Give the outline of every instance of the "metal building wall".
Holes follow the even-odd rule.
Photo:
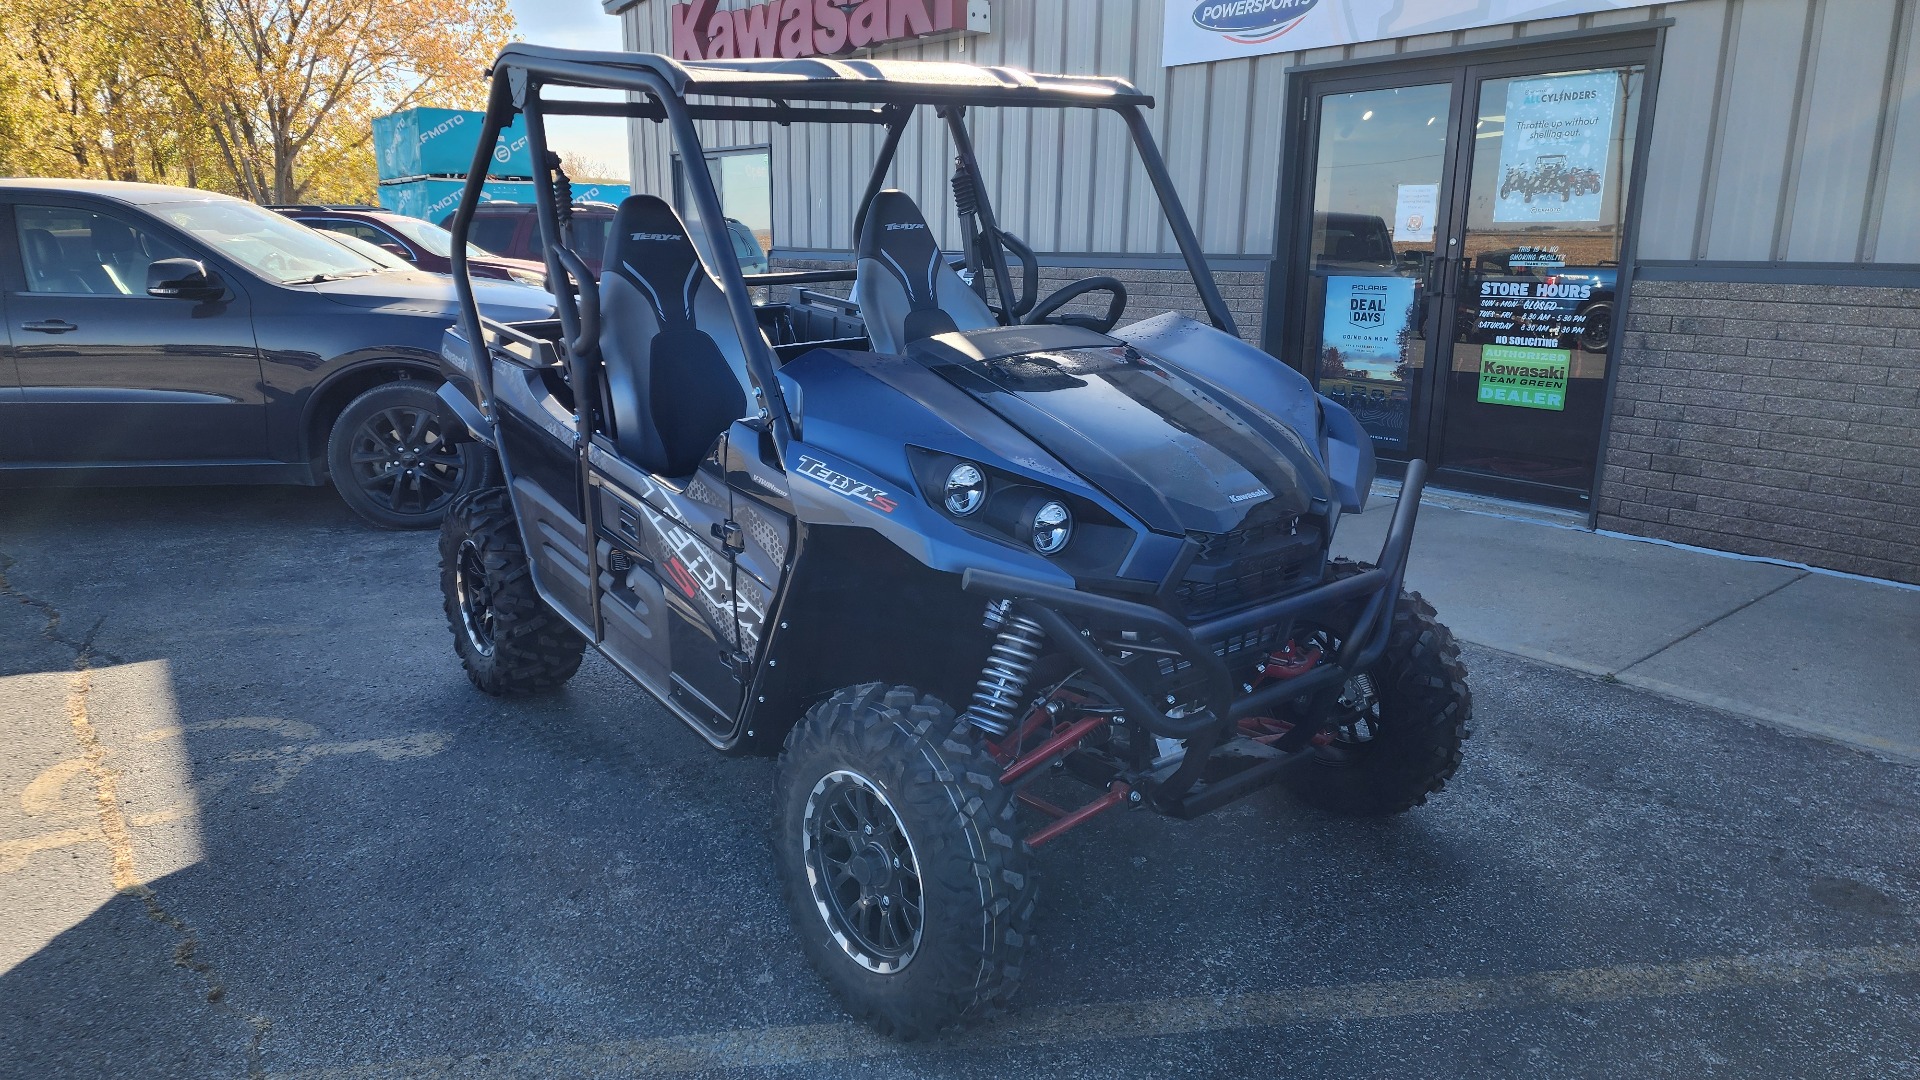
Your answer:
[[[1127,75],[1158,100],[1152,122],[1206,251],[1219,257],[1272,255],[1283,138],[1284,72],[1296,66],[1670,19],[1643,205],[1640,257],[1645,260],[1888,264],[1920,262],[1920,67],[1919,0],[1702,0],[1170,69],[1160,67],[1161,4],[1146,0],[995,0],[990,35],[887,49],[889,57],[956,60],[1067,72]],[[1111,116],[1001,113],[977,117],[976,140],[1002,220],[1039,251],[1090,255],[1166,256],[1175,250],[1119,124]],[[775,177],[804,177],[804,182],[775,185],[775,245],[786,250],[843,250],[850,246],[851,212],[877,141],[871,131],[766,131],[767,125],[706,124],[712,147],[771,144]],[[949,164],[943,132],[916,120],[892,180],[930,208],[941,205]],[[667,49],[670,0],[643,0],[624,14],[629,48]],[[640,123],[634,135],[635,176],[663,191],[670,179],[667,149],[657,125]],[[935,225],[952,245],[952,220]]]
[[[1668,32],[1642,223],[1640,256],[1650,260],[1875,264],[1920,263],[1920,182],[1920,42],[1915,39],[1916,0],[1694,0],[1665,6],[1676,25]]]

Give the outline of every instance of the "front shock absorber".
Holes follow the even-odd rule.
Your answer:
[[[985,623],[988,628],[999,627],[999,633],[991,647],[965,720],[996,738],[1007,736],[1018,719],[1023,695],[1045,640],[1045,633],[1038,623],[1014,611],[1008,601],[1001,600],[988,604]]]

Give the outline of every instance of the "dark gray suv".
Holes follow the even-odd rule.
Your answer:
[[[454,440],[435,395],[440,334],[454,320],[454,289],[444,276],[384,265],[327,236],[246,201],[194,189],[85,180],[0,180],[0,308],[6,317],[0,359],[0,487],[69,482],[110,484],[333,483],[349,506],[369,521],[388,527],[432,526],[456,496],[485,482],[492,461],[476,447]],[[477,284],[480,303],[501,319],[542,319],[553,311],[547,292],[505,282]]]

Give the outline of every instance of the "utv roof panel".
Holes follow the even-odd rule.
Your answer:
[[[1153,99],[1122,78],[1031,73],[1020,69],[935,61],[814,58],[680,61],[655,53],[582,51],[514,43],[496,59],[496,68],[521,69],[539,74],[548,83],[594,88],[631,86],[623,72],[652,73],[680,96],[740,97],[787,102],[949,102],[980,105],[1098,107],[1125,105],[1153,106]]]

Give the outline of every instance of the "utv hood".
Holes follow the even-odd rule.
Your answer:
[[[1121,341],[1082,328],[1048,325],[941,335],[909,345],[908,355],[965,392],[1159,531],[1176,535],[1188,532],[1225,533],[1237,528],[1253,508],[1275,501],[1288,513],[1323,513],[1330,488],[1324,473],[1302,438],[1242,400]]]

